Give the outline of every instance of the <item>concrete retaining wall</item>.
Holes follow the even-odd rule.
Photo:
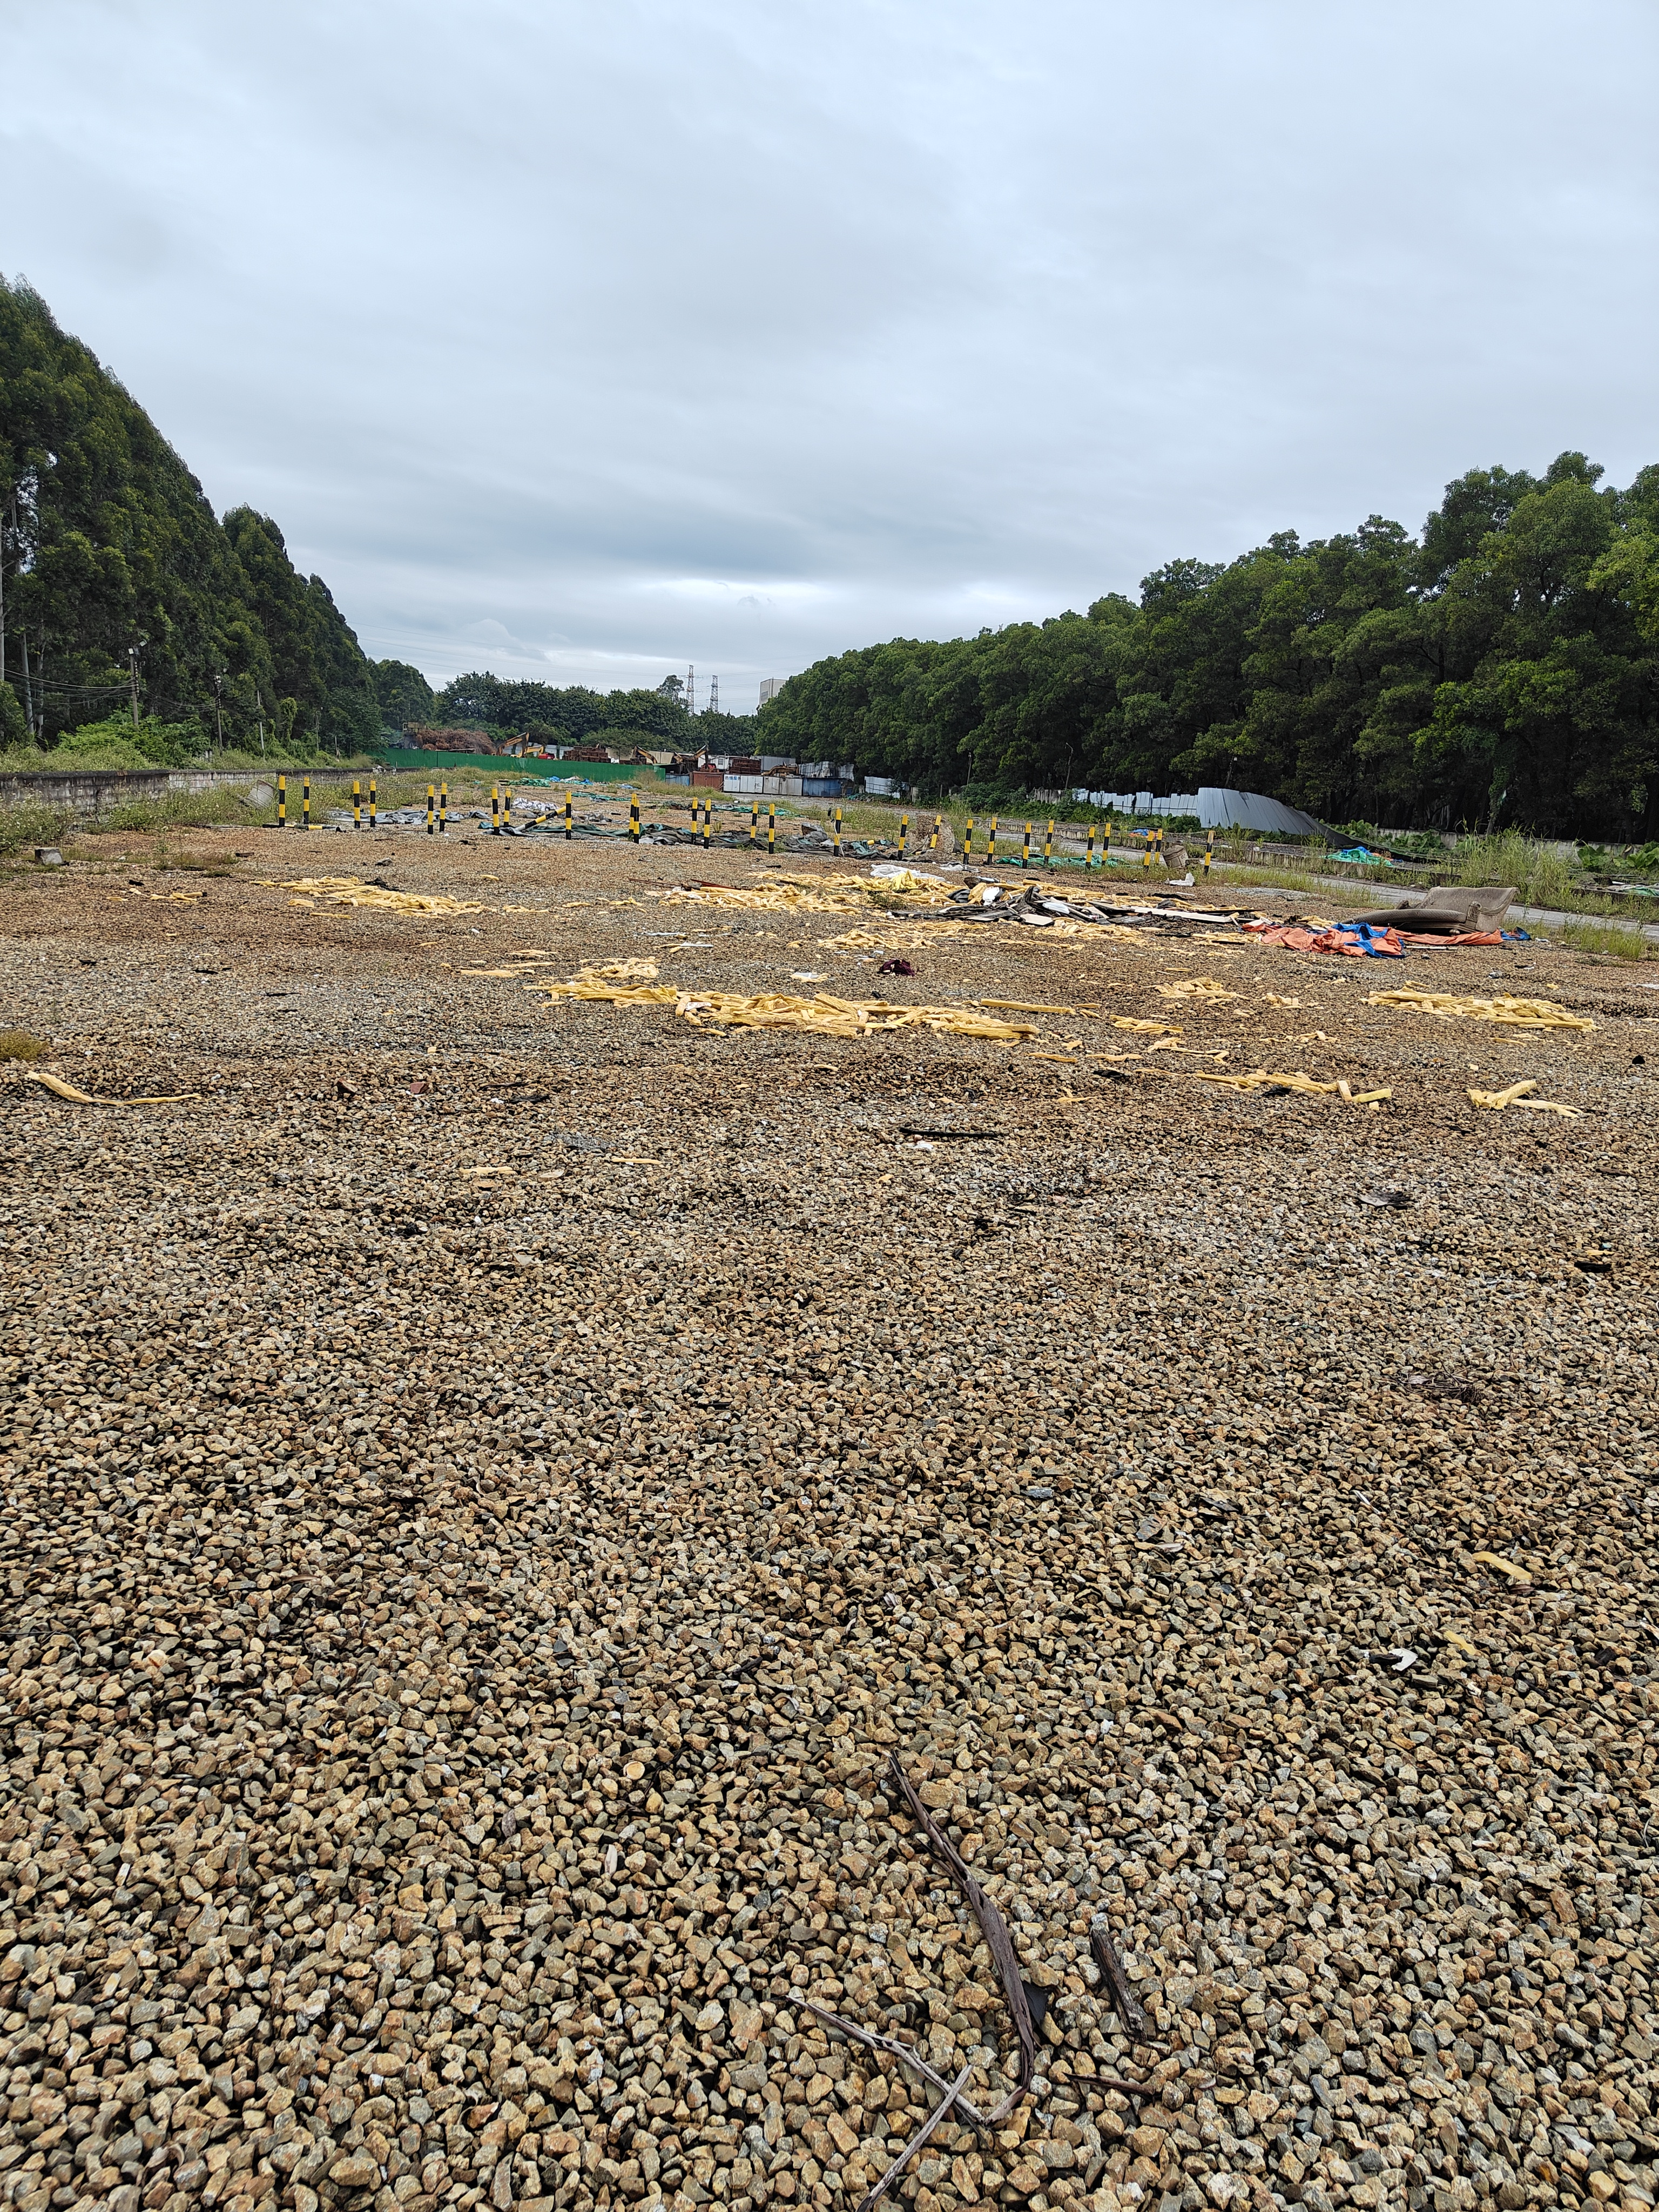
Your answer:
[[[0,777],[0,805],[9,806],[36,804],[82,815],[97,815],[137,801],[159,799],[169,790],[169,775],[164,769],[143,771],[7,775]]]
[[[171,793],[197,793],[222,786],[246,790],[262,785],[274,792],[276,772],[156,769],[139,771],[88,771],[61,773],[27,773],[0,775],[0,807],[34,804],[87,817],[95,817],[136,801],[154,802]],[[349,784],[354,770],[314,769],[309,771],[313,786]],[[297,806],[304,771],[286,769],[293,804]]]

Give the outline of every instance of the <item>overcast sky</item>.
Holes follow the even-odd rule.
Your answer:
[[[742,710],[763,678],[891,635],[946,635],[1078,607],[1178,555],[1227,559],[1279,527],[1318,536],[1380,511],[1416,527],[1451,475],[1490,462],[1534,467],[1577,446],[1622,481],[1658,454],[1658,15],[1650,0],[295,0],[228,6],[222,0],[0,0],[7,89],[0,131],[0,269],[26,276],[148,408],[222,509],[246,500],[278,519],[300,566],[323,574],[368,650],[446,677],[477,666],[609,688],[695,665]]]

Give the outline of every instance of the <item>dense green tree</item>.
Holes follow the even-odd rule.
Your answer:
[[[410,664],[387,659],[374,665],[373,683],[382,727],[398,731],[411,721],[431,722],[436,708],[436,696],[422,672]]]
[[[212,729],[218,699],[228,742],[252,742],[259,726],[279,727],[283,699],[294,699],[296,743],[349,744],[379,730],[367,664],[319,579],[298,579],[275,526],[240,510],[234,531],[220,525],[198,483],[140,407],[80,342],[63,332],[32,288],[0,280],[0,674],[25,708],[26,732],[42,744],[131,705],[135,673],[143,715]]]
[[[699,718],[690,717],[672,694],[644,689],[601,693],[582,686],[556,687],[540,681],[501,678],[487,672],[474,672],[453,679],[435,698],[433,717],[441,725],[473,726],[517,733],[534,729],[574,744],[587,741],[590,733],[603,729],[638,732],[635,743],[695,747]]]
[[[1339,821],[1359,816],[1401,826],[1510,822],[1561,834],[1650,836],[1659,805],[1659,468],[1644,469],[1625,492],[1600,489],[1600,469],[1570,452],[1539,476],[1492,467],[1458,478],[1418,536],[1377,515],[1351,533],[1308,544],[1285,532],[1228,564],[1176,560],[1145,579],[1138,605],[1115,596],[1074,614],[943,643],[899,639],[819,662],[787,684],[760,716],[765,750],[847,759],[936,792],[967,781],[1006,788],[1180,789],[1218,781],[1266,791]]]

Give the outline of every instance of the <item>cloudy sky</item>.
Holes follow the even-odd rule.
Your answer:
[[[1082,605],[1178,554],[1226,559],[1278,527],[1316,536],[1380,511],[1416,526],[1449,477],[1475,465],[1538,465],[1577,446],[1621,480],[1656,459],[1659,17],[1650,0],[304,0],[227,7],[222,0],[0,0],[8,90],[0,122],[0,269],[26,275],[150,410],[222,508],[246,500],[276,516],[301,565],[323,573],[372,654],[413,660],[435,679],[478,666],[609,688],[695,665],[729,707],[752,708],[760,678],[891,634],[946,635]]]

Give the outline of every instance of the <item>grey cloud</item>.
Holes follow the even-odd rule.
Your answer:
[[[744,704],[759,678],[885,635],[945,633],[1081,605],[1178,553],[1224,558],[1278,527],[1328,532],[1379,509],[1414,525],[1452,473],[1583,445],[1622,477],[1651,458],[1656,22],[1648,7],[1591,0],[1566,17],[1534,0],[1367,9],[1289,0],[1200,0],[1176,10],[1074,0],[689,4],[335,0],[236,11],[201,0],[58,0],[52,9],[8,12],[10,100],[0,143],[9,269],[23,270],[149,406],[222,507],[246,498],[276,514],[300,562],[325,574],[370,650],[416,660],[438,678],[477,662],[599,683],[651,681],[692,659]]]

